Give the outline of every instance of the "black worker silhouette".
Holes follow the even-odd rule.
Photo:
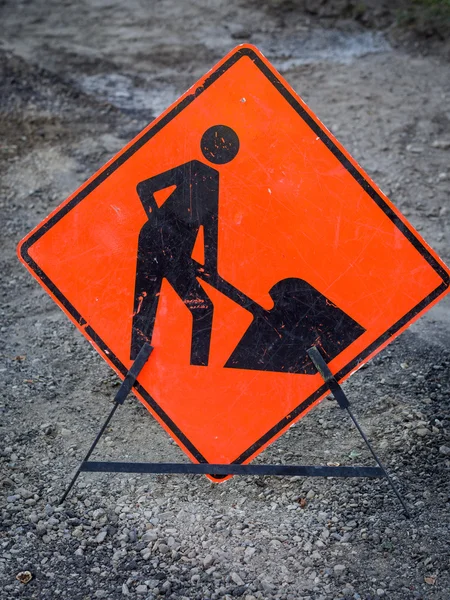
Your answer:
[[[208,164],[194,160],[138,183],[137,192],[149,219],[142,228],[139,236],[131,352],[131,359],[135,358],[144,342],[151,342],[162,278],[166,278],[192,314],[191,365],[207,366],[208,362],[214,305],[198,282],[196,265],[191,256],[200,227],[203,225],[205,270],[211,273],[217,272],[219,172]],[[227,126],[218,125],[210,128],[205,132],[201,140],[201,152],[210,163],[225,164],[235,157],[239,149],[239,139],[235,132]],[[154,192],[173,186],[177,186],[160,208],[154,199]]]
[[[208,164],[194,160],[138,183],[137,191],[148,218],[141,230],[139,237],[132,331],[131,359],[135,359],[144,342],[151,342],[162,281],[165,277],[192,314],[192,329],[190,365],[208,366],[213,316],[213,304],[197,279],[202,279],[252,313],[254,318],[225,365],[230,368],[313,374],[317,371],[306,352],[312,345],[319,346],[326,360],[330,361],[363,333],[365,329],[308,283],[298,278],[284,279],[275,284],[269,292],[275,305],[270,311],[264,309],[245,294],[220,277],[217,267],[219,186],[219,172]],[[203,135],[200,145],[204,157],[212,164],[225,164],[234,159],[239,150],[239,138],[231,128],[224,125],[211,126]],[[200,265],[191,257],[200,228],[204,229],[204,265]],[[159,208],[154,197],[155,192],[172,186],[177,186]]]

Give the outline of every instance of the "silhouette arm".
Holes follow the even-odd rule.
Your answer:
[[[155,211],[157,211],[158,207],[154,195],[155,192],[166,188],[173,185],[180,185],[183,179],[183,171],[182,167],[176,167],[174,168],[143,181],[138,184],[136,189],[142,204],[148,216]]]

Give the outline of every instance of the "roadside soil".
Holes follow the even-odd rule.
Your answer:
[[[450,587],[449,565],[450,445],[449,434],[450,302],[446,298],[345,384],[353,408],[412,511],[413,519],[406,520],[385,482],[329,479],[235,478],[219,486],[192,476],[82,476],[65,505],[57,507],[58,499],[110,408],[118,379],[18,262],[14,249],[23,236],[234,46],[245,41],[256,44],[436,251],[449,264],[450,120],[450,84],[447,44],[436,35],[428,43],[420,32],[396,33],[382,15],[368,20],[338,11],[330,17],[301,3],[228,1],[202,2],[119,0],[22,2],[0,1],[0,69],[1,351],[0,511],[0,598],[93,600],[126,598],[327,600],[331,599],[448,600]],[[326,400],[262,454],[258,461],[309,464],[373,464],[360,439],[334,401]],[[95,456],[120,460],[182,461],[186,458],[137,400],[131,397],[115,418]],[[15,576],[30,570],[32,581],[21,584]]]

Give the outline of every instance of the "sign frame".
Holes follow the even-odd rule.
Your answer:
[[[376,186],[320,121],[301,100],[289,85],[254,46],[242,45],[233,50],[173,105],[147,127],[83,185],[78,191],[57,208],[20,243],[18,250],[19,258],[60,307],[76,325],[123,380],[129,371],[102,339],[33,259],[29,252],[32,245],[70,211],[82,201],[129,158],[200,95],[240,59],[245,56],[250,58],[253,62],[303,120],[323,142],[348,172],[443,280],[432,292],[334,375],[338,382],[345,380],[365,362],[381,350],[404,330],[426,310],[432,306],[448,292],[450,277],[444,265],[430,247],[417,236],[414,230],[390,201],[378,192]],[[248,448],[233,460],[233,464],[247,463],[285,430],[301,415],[305,415],[319,399],[328,393],[328,387],[325,382],[313,393]],[[133,388],[141,400],[194,460],[200,463],[208,463],[208,461],[137,379]]]

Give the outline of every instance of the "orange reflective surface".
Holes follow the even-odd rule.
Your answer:
[[[268,310],[274,304],[267,291],[281,279],[296,277],[305,280],[366,329],[364,333],[328,364],[341,380],[380,349],[448,291],[448,269],[281,78],[255,48],[239,46],[177,102],[186,103],[181,110],[169,109],[95,175],[21,243],[21,259],[79,328],[122,377],[129,365],[138,236],[147,217],[135,189],[139,182],[192,160],[205,161],[199,146],[203,132],[218,123],[231,127],[239,136],[240,150],[232,162],[214,167],[220,172],[218,255],[218,272],[222,277]],[[215,306],[208,367],[190,365],[191,314],[168,282],[163,280],[152,342],[154,351],[139,377],[140,399],[193,460],[223,463],[250,460],[323,397],[321,376],[224,368],[225,363],[252,321],[252,314],[207,284],[199,280]],[[195,244],[194,257],[202,261],[201,244]],[[216,72],[215,80],[206,79]]]

